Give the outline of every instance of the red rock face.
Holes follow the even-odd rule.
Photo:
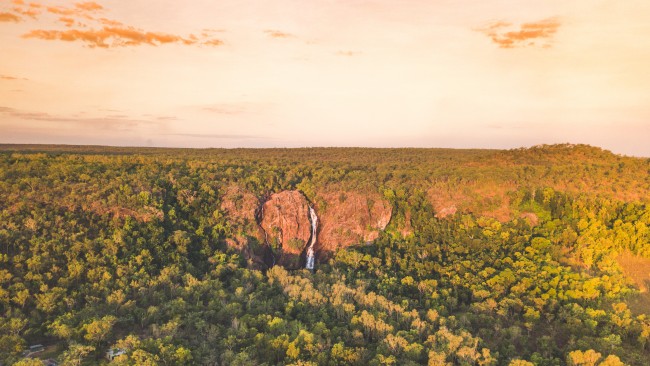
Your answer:
[[[289,268],[296,268],[299,266],[300,256],[309,241],[311,234],[311,225],[309,219],[309,206],[305,197],[298,191],[284,191],[272,195],[263,205],[262,219],[260,225],[265,232],[267,237],[267,241],[271,246],[276,257],[276,263]]]
[[[319,225],[318,240],[316,244],[316,250],[320,252],[327,251],[332,252],[350,245],[373,241],[378,237],[381,230],[385,229],[391,218],[392,208],[389,203],[376,193],[344,192],[337,191],[318,194],[317,202],[325,202],[315,208],[320,220]]]
[[[232,227],[235,229],[232,237],[226,238],[226,242],[228,246],[241,252],[253,267],[264,268],[264,234],[257,223],[256,218],[256,211],[259,206],[259,200],[255,195],[237,186],[233,185],[228,187],[224,190],[220,209],[225,212]],[[253,242],[258,244],[253,246]]]
[[[257,267],[261,267],[274,259],[275,263],[291,269],[299,268],[301,264],[300,256],[308,245],[311,235],[311,224],[309,218],[309,203],[300,191],[285,191],[274,194],[262,205],[261,220],[258,226],[255,215],[259,204],[258,198],[236,186],[232,186],[224,191],[221,208],[227,215],[236,234],[226,240],[228,245],[240,251],[249,262]],[[377,193],[330,191],[317,194],[315,208],[319,220],[317,239],[315,250],[320,253],[333,252],[340,248],[375,240],[390,221],[392,208],[388,202]],[[269,246],[272,250],[274,258],[269,258]]]
[[[231,185],[224,190],[221,206],[222,210],[226,211],[230,219],[239,223],[255,222],[255,214],[259,204],[259,201],[256,196],[251,193],[244,190],[237,186]]]

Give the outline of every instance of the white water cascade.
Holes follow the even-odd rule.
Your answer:
[[[315,260],[314,245],[316,243],[317,237],[318,218],[314,209],[309,205],[309,211],[312,230],[310,243],[307,249],[306,258],[306,268],[310,270],[314,269]]]

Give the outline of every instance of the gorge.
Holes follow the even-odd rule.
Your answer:
[[[650,262],[650,160],[616,156],[592,147],[566,145],[507,151],[473,151],[342,149],[193,151],[58,147],[39,146],[0,153],[0,363],[25,365],[22,352],[31,345],[43,344],[61,364],[100,365],[108,349],[124,349],[129,359],[119,365],[421,365],[576,365],[588,358],[593,366],[646,365],[650,348],[647,287]],[[68,356],[86,352],[81,362],[68,363]]]
[[[260,198],[239,187],[232,186],[225,190],[221,208],[229,217],[235,233],[226,240],[228,246],[242,253],[253,267],[268,268],[277,264],[289,269],[307,268],[313,270],[317,257],[328,258],[337,250],[351,245],[370,242],[377,238],[380,232],[385,229],[391,219],[392,209],[390,204],[375,193],[364,193],[351,191],[341,192],[318,192],[311,201],[299,190],[285,190]]]

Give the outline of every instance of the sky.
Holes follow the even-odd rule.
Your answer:
[[[650,3],[646,0],[516,0],[366,0],[187,0],[110,0],[86,1],[0,0],[0,143],[37,143],[188,147],[288,147],[321,146],[503,148],[570,142],[599,146],[619,154],[650,157]]]

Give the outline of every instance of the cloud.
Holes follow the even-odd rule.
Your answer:
[[[125,25],[123,23],[118,21],[105,18],[100,18],[96,20],[103,25],[110,26],[121,26]]]
[[[556,33],[561,25],[560,21],[556,18],[548,18],[536,22],[524,23],[517,28],[513,28],[512,23],[501,21],[494,22],[484,27],[477,30],[485,34],[496,44],[501,48],[536,47],[550,47],[550,41]]]
[[[219,46],[224,44],[224,42],[219,39],[210,39],[203,41],[201,44],[209,46]]]
[[[50,6],[44,7],[47,12],[57,17],[53,19],[68,29],[34,29],[26,33],[21,37],[26,38],[53,41],[80,42],[91,48],[103,48],[148,45],[154,46],[173,43],[185,45],[214,46],[224,45],[223,41],[204,31],[200,37],[193,35],[185,36],[164,32],[144,30],[133,26],[126,25],[119,21],[97,15],[106,9],[100,4],[92,1],[78,2],[70,6]],[[42,5],[38,3],[27,4],[21,0],[11,0],[15,6],[13,13],[7,12],[0,13],[0,21],[15,22],[23,20],[18,14],[24,15],[40,21],[40,9]]]
[[[68,8],[60,6],[51,6],[46,8],[46,10],[50,13],[58,15],[68,16],[79,15],[79,11],[75,9]]]
[[[63,17],[59,17],[58,20],[63,23],[67,27],[72,27],[75,23],[76,22],[74,18],[61,16]]]
[[[41,11],[34,7],[20,8],[22,7],[14,7],[13,10],[18,13],[22,15],[27,16],[33,19],[37,19],[38,15],[40,15]]]
[[[92,12],[101,10],[105,9],[101,5],[94,2],[83,2],[81,3],[77,3],[76,2],[75,7],[84,11],[87,11]]]
[[[264,33],[273,38],[290,38],[295,37],[291,34],[287,33],[277,30],[265,30]]]
[[[83,17],[87,19],[92,19],[91,13],[95,13],[100,11],[104,9],[102,6],[94,2],[82,2],[80,3],[75,3],[74,7],[56,6],[52,6],[46,7],[47,11],[53,14],[66,16],[70,16]]]
[[[3,80],[9,80],[13,81],[20,80],[29,80],[25,78],[16,77],[8,75],[0,75],[0,79]]]
[[[0,22],[20,22],[22,19],[16,15],[8,12],[0,12]]]
[[[192,45],[199,44],[211,46],[217,46],[222,44],[223,42],[217,39],[200,40],[196,38],[185,38],[173,34],[157,32],[149,32],[131,27],[114,27],[106,26],[100,29],[80,29],[58,30],[33,30],[22,36],[25,38],[35,38],[45,40],[58,40],[70,42],[76,41],[80,41],[92,48],[97,47],[102,48],[147,45],[155,46],[164,44],[175,43],[187,45]]]
[[[157,126],[162,127],[166,120],[133,119],[125,115],[109,115],[93,117],[81,117],[54,115],[44,112],[33,112],[20,110],[8,107],[0,106],[0,115],[4,115],[7,117],[22,120],[32,121],[51,122],[53,127],[62,128],[76,128],[98,130],[121,130],[130,131],[145,126]]]

